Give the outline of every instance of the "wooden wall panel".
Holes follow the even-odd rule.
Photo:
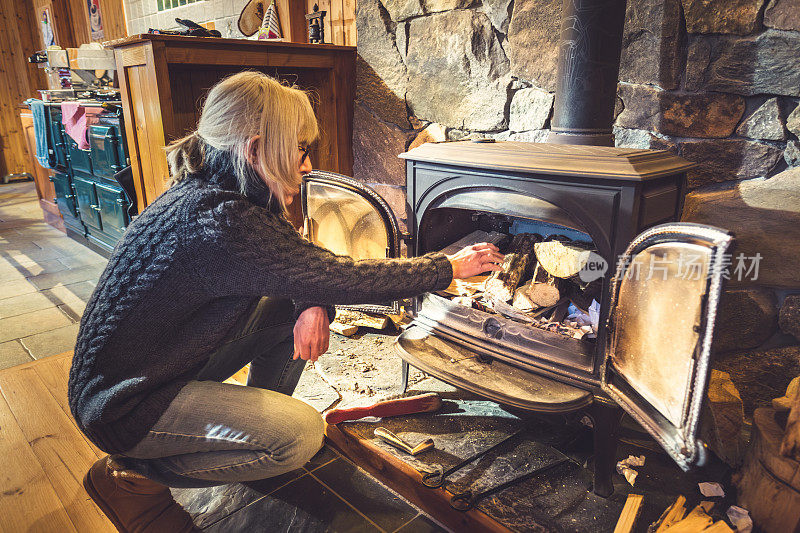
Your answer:
[[[9,174],[28,172],[33,174],[23,130],[19,117],[19,105],[29,97],[39,97],[37,90],[46,88],[46,80],[40,68],[27,62],[27,57],[44,47],[39,18],[42,8],[49,7],[56,43],[64,48],[71,48],[90,41],[87,0],[0,0],[0,111],[0,177]],[[101,0],[101,13],[103,17],[105,40],[126,37],[125,15],[122,0]]]
[[[33,24],[34,16],[31,3],[13,0],[0,0],[0,78],[0,176],[28,172],[33,173],[33,169],[28,168],[29,155],[19,115],[19,104],[29,97],[37,96],[36,89],[44,85],[44,77],[37,67],[27,62],[27,57],[37,50],[40,45],[27,29]]]
[[[105,35],[104,40],[114,40],[126,37],[127,35],[126,16],[124,8],[124,4],[122,0],[100,0],[100,7],[103,20],[104,31]],[[86,6],[85,0],[83,5]]]
[[[324,24],[325,42],[330,44],[352,46],[356,46],[357,38],[355,19],[355,14],[356,0],[307,0],[306,8],[309,13],[313,12],[314,4],[318,4],[320,11],[327,11]]]

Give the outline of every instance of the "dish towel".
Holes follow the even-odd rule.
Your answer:
[[[87,135],[89,126],[97,121],[95,117],[88,117],[85,112],[85,108],[76,102],[61,102],[62,116],[62,121],[65,127],[66,133],[76,142],[79,149],[86,150],[90,148]]]
[[[36,158],[41,165],[46,168],[52,168],[55,166],[54,153],[50,148],[48,129],[47,110],[43,101],[36,99],[30,99],[25,102],[32,111],[36,146]]]

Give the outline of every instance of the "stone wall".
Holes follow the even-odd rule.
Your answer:
[[[800,290],[800,167],[800,143],[800,0],[629,0],[622,53],[615,128],[617,145],[671,150],[699,165],[690,175],[684,220],[713,224],[736,232],[739,253],[763,255],[758,281],[731,285],[720,312],[717,346],[719,352],[749,350],[795,341],[788,332],[798,333],[797,297],[787,299],[779,328],[778,311],[787,293]],[[404,163],[396,155],[424,141],[481,137],[537,142],[546,140],[555,91],[561,0],[358,0],[357,15],[359,60],[354,134],[355,176],[368,183],[379,183],[381,192],[391,192],[400,218],[404,217]]]

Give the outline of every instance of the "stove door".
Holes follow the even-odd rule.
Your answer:
[[[356,259],[394,258],[399,256],[399,227],[390,207],[374,190],[351,178],[331,172],[316,170],[304,176],[301,192],[305,236],[312,242],[341,255],[347,255]],[[375,305],[342,306],[365,311],[397,314],[399,310],[399,301]]]
[[[611,304],[608,323],[610,340],[602,370],[602,388],[651,434],[684,470],[705,462],[704,444],[697,439],[699,417],[707,386],[712,335],[724,270],[729,263],[727,251],[733,238],[727,232],[713,227],[686,223],[672,223],[653,227],[637,237],[621,257],[611,288]]]

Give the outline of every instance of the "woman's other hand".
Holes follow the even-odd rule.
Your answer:
[[[496,246],[490,243],[479,243],[464,248],[458,252],[448,257],[452,265],[454,279],[461,279],[468,278],[489,271],[501,271],[504,257]]]
[[[301,359],[305,360],[316,361],[318,357],[327,351],[329,346],[329,322],[327,312],[323,307],[310,307],[302,312],[299,316],[296,322],[293,330],[294,336],[294,354],[293,359]]]

